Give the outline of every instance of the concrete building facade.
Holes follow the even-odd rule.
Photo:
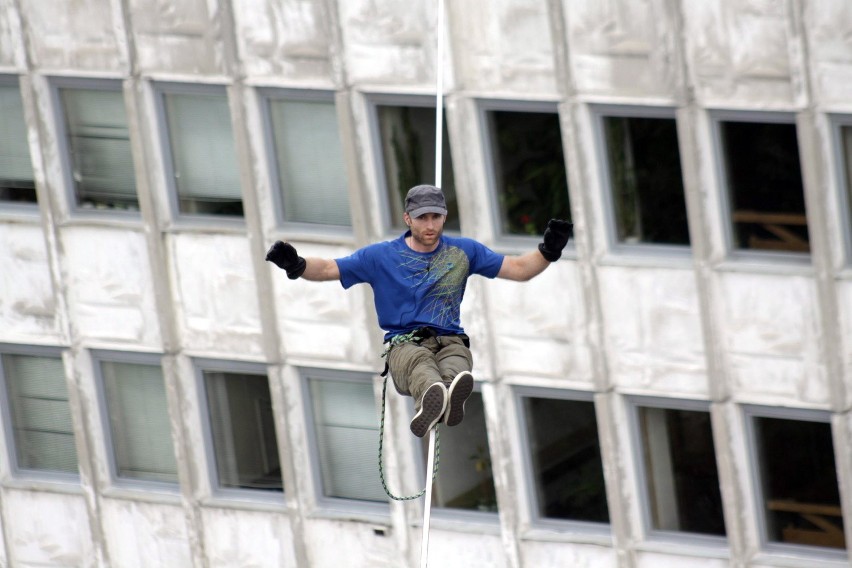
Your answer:
[[[383,432],[382,476],[392,490],[415,494],[424,482],[422,447],[408,431],[411,402],[389,390],[382,423],[382,346],[369,288],[292,281],[263,258],[274,239],[289,239],[304,256],[337,257],[400,234],[399,192],[411,181],[432,183],[428,131],[434,120],[436,72],[443,73],[446,130],[443,187],[453,190],[449,232],[475,238],[505,255],[534,249],[548,215],[563,214],[575,223],[575,237],[561,259],[528,284],[471,278],[461,320],[472,340],[477,387],[461,434],[445,430],[431,530],[429,564],[446,567],[848,567],[852,508],[852,239],[849,185],[852,168],[852,7],[840,0],[611,0],[445,0],[445,61],[436,61],[437,1],[405,0],[0,0],[0,429],[0,566],[171,567],[397,567],[418,565],[423,500],[388,501],[379,487],[378,433]]]

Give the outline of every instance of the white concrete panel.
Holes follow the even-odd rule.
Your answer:
[[[485,11],[480,0],[462,0],[447,3],[452,23],[454,58],[458,68],[458,80],[465,90],[483,91],[490,90],[506,93],[527,94],[537,98],[557,95],[554,61],[547,3],[535,0],[492,0]]]
[[[345,291],[338,281],[326,282],[309,282],[302,279],[292,280],[288,279],[285,272],[270,263],[275,289],[277,315],[284,349],[289,357],[304,357],[343,362],[366,363],[380,369],[383,363],[379,357],[380,353],[370,349],[369,337],[371,333],[381,335],[375,313],[366,313],[365,298],[373,296],[368,284],[359,284]],[[304,257],[338,258],[350,254],[351,250],[341,247],[305,244],[296,244],[299,254]]]
[[[574,568],[615,568],[620,565],[615,551],[609,547],[580,544],[528,540],[521,542],[522,566],[562,566]]]
[[[234,13],[241,51],[247,75],[254,79],[267,77],[278,81],[283,77],[293,82],[332,86],[328,25],[322,13],[321,3],[307,0],[234,0]]]
[[[180,308],[178,316],[184,347],[195,351],[225,353],[243,356],[261,355],[261,326],[253,265],[247,240],[243,235],[215,235],[186,233],[174,235],[170,240],[170,260],[174,283],[174,295]]]
[[[837,284],[838,307],[839,311],[840,332],[845,342],[845,349],[842,354],[843,364],[846,376],[847,404],[852,400],[852,347],[850,349],[849,338],[852,338],[852,281],[844,280],[839,280]]]
[[[657,553],[640,551],[636,553],[635,568],[727,568],[730,564],[727,559],[713,558],[702,558],[694,556],[685,556],[669,555]]]
[[[632,389],[640,388],[659,393],[704,394],[707,390],[706,365],[695,276],[691,270],[605,266],[598,270],[602,313],[604,320],[608,367],[613,384]]]
[[[616,0],[605,2],[595,0],[563,1],[568,39],[571,76],[578,93],[585,95],[606,95],[624,97],[637,96],[659,98],[672,98],[676,85],[677,61],[674,54],[676,36],[664,3],[653,0]]]
[[[813,281],[809,278],[784,275],[754,274],[728,272],[719,274],[725,325],[725,345],[730,363],[729,373],[737,391],[744,396],[764,395],[787,398],[790,403],[806,403],[817,404],[827,402],[829,393],[826,376],[820,364],[819,343],[819,330],[820,320]]]
[[[90,567],[94,565],[94,555],[87,511],[83,497],[75,495],[7,489],[4,495],[4,506],[6,517],[13,520],[6,528],[9,534],[8,553],[12,566]]]
[[[305,519],[305,539],[311,568],[339,568],[343,566],[350,568],[396,568],[407,565],[396,548],[396,540],[388,534],[376,534],[373,525],[324,519]]]
[[[23,68],[25,65],[25,61],[22,47],[23,43],[20,34],[19,21],[17,15],[13,10],[13,0],[0,0],[0,66]]]
[[[65,256],[64,267],[67,279],[69,309],[76,328],[81,337],[159,349],[161,343],[145,238],[143,234],[114,228],[81,226],[65,228],[60,235]]]
[[[167,568],[193,565],[183,509],[179,506],[112,499],[103,499],[102,504],[102,519],[111,565],[123,568]]]
[[[207,566],[214,568],[250,567],[255,568],[269,567],[270,568],[297,567],[292,545],[292,534],[289,521],[285,516],[266,513],[221,509],[205,509],[202,512],[205,535],[205,550],[207,557]]]
[[[437,33],[436,2],[411,2],[407,0],[388,0],[381,2],[370,0],[347,0],[338,3],[341,30],[344,47],[344,59],[349,81],[353,84],[363,84],[412,85],[429,87],[433,92],[436,79],[435,68]]]
[[[472,532],[452,531],[436,529],[433,523],[430,532],[428,556],[429,565],[444,568],[467,568],[476,567],[503,568],[508,566],[501,540],[498,534],[493,535],[477,534]],[[414,543],[419,552],[419,542]]]
[[[73,69],[116,72],[126,67],[121,54],[119,41],[116,37],[112,4],[107,0],[41,0],[34,2],[18,2],[23,14],[25,23],[28,28],[28,38],[35,67],[53,69]]]
[[[817,3],[803,2],[805,27],[807,36],[810,59],[809,63],[813,80],[814,95],[818,104],[829,106],[839,106],[848,109],[852,108],[852,36],[849,32],[852,27],[852,4],[845,0],[823,0]]]
[[[699,2],[682,2],[685,37],[688,65],[699,101],[708,106],[727,106],[757,108],[766,107],[789,107],[793,102],[793,91],[791,83],[790,56],[788,49],[788,1],[769,2],[756,0],[710,0]]]
[[[140,69],[144,72],[182,73],[204,75],[225,74],[224,49],[219,22],[215,19],[219,6],[217,0],[182,0],[178,2],[171,0],[127,0]]]
[[[558,262],[530,282],[520,283],[503,280],[494,280],[486,283],[493,334],[496,345],[499,375],[515,374],[587,381],[592,380],[591,361],[587,337],[586,311],[583,304],[584,300],[580,287],[580,275],[576,265],[569,262]]]
[[[56,315],[56,308],[44,237],[41,227],[21,224],[0,224],[0,309],[0,341],[23,342],[34,340],[40,343],[46,340],[53,342],[59,341],[59,332]]]

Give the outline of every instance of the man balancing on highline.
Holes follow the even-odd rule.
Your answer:
[[[472,361],[468,338],[460,324],[460,307],[468,277],[473,274],[525,282],[538,275],[559,258],[573,232],[573,224],[562,220],[551,219],[537,250],[517,256],[501,256],[473,239],[443,236],[447,212],[443,191],[433,185],[419,185],[410,189],[405,200],[404,220],[409,230],[396,239],[363,247],[347,257],[335,259],[301,258],[291,244],[277,240],[269,250],[265,258],[285,270],[290,279],[302,278],[312,281],[339,280],[345,289],[360,283],[369,283],[373,290],[379,326],[385,331],[386,363],[398,392],[414,397],[416,413],[409,426],[415,436],[422,437],[443,418],[447,426],[457,426],[464,418],[464,403],[473,390]]]

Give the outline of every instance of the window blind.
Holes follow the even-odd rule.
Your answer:
[[[310,387],[324,496],[352,499],[376,501],[386,501],[387,497],[382,489],[376,462],[377,457],[378,419],[371,384],[365,383],[314,379],[310,381]]]
[[[335,107],[333,102],[272,100],[270,106],[278,173],[284,201],[284,216],[287,221],[292,221],[347,226],[351,224],[346,176]]]
[[[61,359],[56,357],[13,355],[3,355],[2,360],[9,398],[17,464],[21,469],[46,470],[75,473],[79,470],[64,369]]]
[[[177,468],[168,413],[165,386],[161,370],[158,366],[105,361],[101,365],[117,474],[121,477],[152,481],[178,482]]]

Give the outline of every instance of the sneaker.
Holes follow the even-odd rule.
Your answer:
[[[444,414],[447,406],[447,390],[442,382],[438,382],[431,385],[424,393],[421,402],[421,407],[410,423],[410,429],[414,435],[421,438],[434,427]]]
[[[455,426],[461,423],[464,417],[464,404],[473,391],[474,385],[474,380],[472,374],[468,371],[462,371],[451,381],[448,391],[448,402],[445,417],[445,422],[447,426]]]

